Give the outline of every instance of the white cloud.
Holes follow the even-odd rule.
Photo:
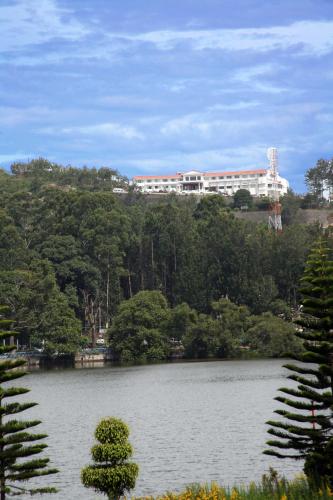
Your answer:
[[[81,126],[76,126],[60,128],[46,127],[38,131],[46,134],[81,134],[87,136],[119,137],[125,139],[144,139],[144,135],[140,132],[134,127],[111,122],[102,123],[93,125]]]
[[[106,105],[111,107],[130,108],[138,108],[155,106],[159,104],[159,102],[151,98],[142,96],[128,95],[108,95],[98,99],[98,103]]]
[[[0,6],[0,14],[1,52],[17,50],[31,46],[42,44],[55,39],[60,39],[70,41],[75,41],[79,40],[88,34],[89,30],[78,21],[72,17],[72,13],[69,9],[61,8],[56,4],[55,0],[17,0],[14,3]]]
[[[177,171],[185,171],[191,168],[195,168],[205,171],[226,171],[231,169],[244,168],[267,168],[266,150],[269,145],[263,144],[250,144],[237,148],[213,149],[205,149],[196,151],[189,153],[177,153],[160,155],[158,158],[147,158],[123,160],[124,163],[137,169],[142,172],[153,173],[173,173]]]
[[[11,126],[22,125],[20,124],[29,123],[39,122],[42,120],[53,118],[59,113],[46,107],[41,106],[23,107],[22,108],[11,106],[2,106],[0,109],[0,125]]]
[[[258,106],[260,105],[260,101],[240,101],[238,102],[221,104],[221,103],[216,104],[212,106],[208,107],[208,111],[225,111],[242,110]]]
[[[226,116],[220,117],[209,112],[213,108],[208,108],[207,112],[189,114],[167,121],[161,128],[161,133],[166,136],[178,135],[179,136],[184,137],[189,134],[196,134],[203,138],[209,139],[211,135],[217,132],[223,132],[224,137],[228,133],[239,132],[245,128],[248,129],[258,125],[258,121],[251,119],[244,120],[240,118],[234,119]]]
[[[192,30],[182,31],[170,30],[146,32],[133,35],[129,34],[114,33],[109,35],[110,38],[122,39],[132,42],[152,43],[158,50],[172,50],[181,44],[190,44],[194,50],[217,49],[228,51],[244,51],[266,52],[278,50],[287,50],[294,49],[297,53],[311,55],[324,55],[333,51],[333,21],[313,21],[309,20],[295,22],[286,26],[277,26],[261,28],[224,29],[204,30]]]

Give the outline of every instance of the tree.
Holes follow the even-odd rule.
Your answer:
[[[104,419],[96,426],[95,437],[99,443],[93,446],[91,450],[92,457],[95,463],[92,465],[85,467],[81,470],[81,480],[85,487],[93,488],[97,491],[104,493],[108,498],[113,500],[119,498],[127,491],[134,488],[139,469],[137,464],[126,461],[132,456],[133,451],[132,446],[127,441],[129,434],[129,429],[127,425],[119,419],[112,417]]]
[[[315,167],[308,169],[305,175],[305,182],[311,194],[314,195],[318,202],[322,201],[324,197],[326,190],[332,190],[332,168],[333,166],[332,161],[328,161],[320,158],[317,162]]]
[[[38,329],[37,333],[31,335],[32,344],[44,348],[44,352],[49,355],[60,354],[72,354],[76,352],[82,344],[81,330],[82,328],[81,323],[75,316],[73,310],[69,308],[66,296],[62,293],[58,293],[51,298],[40,315]]]
[[[45,457],[24,461],[25,458],[41,453],[48,445],[39,443],[30,444],[45,438],[47,434],[31,434],[26,430],[37,425],[41,422],[37,420],[26,421],[20,420],[8,420],[9,415],[15,415],[36,405],[30,402],[24,403],[4,403],[5,399],[27,393],[30,389],[15,387],[3,387],[3,383],[17,379],[25,375],[25,371],[19,370],[26,362],[21,359],[8,359],[0,362],[0,499],[5,500],[6,496],[41,493],[53,493],[58,491],[54,488],[36,488],[32,489],[20,487],[11,484],[16,481],[21,483],[35,477],[57,473],[57,468],[47,468],[49,459]],[[15,345],[6,344],[15,334],[10,328],[12,321],[4,316],[9,309],[3,305],[0,309],[0,354],[5,354],[15,349]]]
[[[295,194],[290,188],[285,195],[280,198],[280,202],[282,206],[282,221],[283,225],[289,225],[295,222],[302,200],[300,196]]]
[[[114,319],[114,322],[110,331],[110,345],[117,359],[123,361],[163,359],[167,356],[169,349],[166,336],[163,332],[163,327],[169,316],[169,310],[167,302],[161,292],[155,291],[142,291],[120,305],[118,312]]]
[[[287,377],[298,384],[297,389],[284,387],[279,390],[284,394],[274,399],[290,407],[288,410],[280,409],[275,411],[287,421],[269,421],[270,428],[268,432],[279,439],[271,440],[266,443],[275,449],[267,449],[264,453],[281,458],[305,459],[304,470],[309,479],[317,484],[328,480],[333,487],[333,333],[333,262],[330,257],[328,245],[321,238],[310,254],[302,281],[302,317],[299,321],[302,328],[296,335],[303,340],[305,352],[293,358],[302,362],[302,365],[288,364],[284,366],[292,373]]]
[[[191,326],[197,322],[197,312],[193,309],[190,308],[188,304],[182,303],[170,310],[170,315],[168,320],[165,325],[165,332],[168,337],[176,340],[181,341],[183,337],[188,331]]]
[[[251,316],[248,321],[248,328],[246,334],[246,343],[261,356],[276,357],[281,357],[287,354],[299,354],[302,350],[301,342],[295,336],[295,326],[278,317],[274,316],[269,312],[265,312],[259,316]]]
[[[222,358],[231,357],[234,351],[234,343],[230,332],[223,330],[218,320],[216,320],[205,314],[199,314],[196,323],[192,323],[183,338],[183,343],[185,350],[185,357],[201,359],[213,357]]]
[[[234,202],[233,204],[235,208],[239,208],[244,207],[251,208],[253,204],[253,198],[250,193],[247,189],[240,189],[235,192],[234,197]]]

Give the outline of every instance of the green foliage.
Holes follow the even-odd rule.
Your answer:
[[[169,312],[168,306],[166,300],[160,292],[153,291],[140,292],[130,299],[121,304],[110,331],[110,345],[117,358],[123,361],[155,359],[164,359],[168,353],[169,349],[166,336],[163,333],[163,324],[168,320]]]
[[[324,240],[320,239],[310,254],[302,281],[302,317],[298,322],[302,328],[297,332],[297,336],[302,339],[305,351],[295,358],[303,363],[302,365],[289,364],[285,366],[291,373],[288,378],[294,381],[298,384],[296,389],[285,387],[281,388],[282,396],[275,398],[280,402],[288,406],[287,410],[279,409],[275,411],[287,421],[268,421],[271,427],[268,432],[278,439],[267,441],[271,448],[264,453],[282,458],[305,459],[304,471],[312,482],[316,484],[327,481],[333,486],[333,367],[332,363],[333,349],[333,263],[328,246]]]
[[[75,352],[81,344],[81,323],[75,316],[74,311],[70,308],[66,295],[60,292],[50,261],[35,259],[27,270],[18,270],[7,272],[0,272],[0,301],[9,303],[13,309],[17,327],[23,341],[28,338],[32,347],[44,347],[47,354],[53,354],[57,352],[68,353]]]
[[[264,196],[256,200],[255,205],[255,206],[257,210],[268,211],[270,208],[272,204],[272,199],[268,197]]]
[[[280,198],[280,202],[282,207],[282,221],[283,225],[289,225],[295,223],[298,212],[301,205],[302,200],[300,196],[296,195],[290,188],[285,195]]]
[[[168,492],[163,495],[155,497],[145,497],[145,500],[246,500],[318,500],[318,498],[325,500],[332,498],[333,493],[331,489],[325,485],[321,485],[315,488],[302,476],[290,481],[278,475],[273,469],[270,469],[269,474],[263,476],[260,483],[251,482],[248,486],[243,486],[223,487],[214,482],[209,485],[191,484],[183,491],[179,493],[170,493]]]
[[[183,342],[185,350],[185,356],[189,358],[196,358],[200,359],[205,358],[223,358],[232,357],[238,352],[237,349],[238,344],[236,339],[232,337],[232,333],[223,327],[222,321],[213,318],[207,315],[199,314],[196,323],[192,324],[183,338]]]
[[[84,486],[92,488],[107,495],[109,499],[116,499],[120,497],[127,491],[134,488],[139,469],[136,463],[126,462],[132,456],[132,447],[127,441],[129,434],[129,430],[127,425],[119,419],[112,417],[102,420],[98,425],[95,432],[95,436],[99,444],[94,445],[91,451],[95,463],[82,469],[81,472],[81,480]]]
[[[309,194],[312,195],[312,199],[316,204],[316,206],[320,206],[323,200],[324,195],[324,191],[328,189],[332,189],[333,183],[333,177],[332,160],[327,160],[321,159],[317,161],[317,162],[315,167],[308,169],[305,175],[305,181],[309,191]]]
[[[224,197],[220,195],[211,195],[201,198],[195,209],[194,213],[194,217],[198,219],[215,217],[219,212],[221,210],[225,209],[226,205],[226,202]]]
[[[57,473],[58,469],[48,468],[49,459],[44,457],[31,459],[28,458],[43,452],[47,445],[38,442],[48,436],[44,434],[32,434],[27,430],[40,424],[40,420],[27,421],[14,419],[10,421],[9,416],[15,415],[36,405],[36,403],[5,403],[6,399],[26,393],[30,390],[25,388],[2,386],[6,383],[26,375],[22,368],[26,362],[21,359],[7,359],[0,361],[0,442],[1,446],[0,453],[0,491],[2,500],[8,495],[17,495],[43,493],[53,493],[58,490],[51,488],[45,488],[31,489],[26,487],[16,486],[15,482],[23,483],[34,477],[42,476]],[[15,345],[9,343],[16,333],[10,330],[12,321],[5,316],[8,312],[8,307],[0,306],[0,354],[5,354],[15,349]]]
[[[196,313],[211,314],[211,303],[227,295],[233,303],[246,305],[252,314],[259,314],[273,309],[271,305],[277,298],[296,308],[299,299],[298,284],[310,246],[317,236],[319,228],[296,224],[286,225],[283,233],[278,235],[268,230],[267,226],[237,219],[221,195],[210,195],[203,198],[167,196],[157,201],[133,192],[120,198],[112,193],[113,185],[121,185],[124,180],[114,170],[103,167],[99,169],[65,167],[41,158],[26,163],[14,163],[11,175],[0,170],[0,300],[10,305],[18,325],[20,343],[37,347],[46,342],[50,353],[73,351],[81,346],[76,325],[67,310],[72,312],[92,344],[96,344],[99,328],[107,329],[112,326],[122,303],[143,291],[160,291],[174,310],[169,333],[158,324],[150,333],[155,339],[150,349],[139,349],[124,345],[121,350],[121,359],[159,359],[167,356],[165,337],[181,340]],[[69,334],[66,339],[56,327],[59,317],[56,304],[64,310],[64,324],[69,321]],[[182,324],[176,309],[186,303],[192,312],[183,311],[187,319]],[[163,329],[163,342],[157,342]],[[142,332],[142,338],[146,338],[147,332]],[[53,333],[48,336],[46,327]]]
[[[252,350],[256,351],[259,355],[267,357],[282,357],[291,353],[295,355],[302,352],[302,345],[295,335],[295,329],[294,325],[290,324],[278,317],[272,315],[272,314],[268,312],[258,316],[253,316],[248,319],[248,328],[246,332],[246,343],[250,346]]]
[[[176,340],[181,341],[186,334],[189,330],[192,325],[196,324],[198,315],[196,311],[190,308],[187,303],[183,303],[176,306],[170,310],[169,318],[165,325],[165,333],[168,337]]]
[[[235,208],[241,208],[243,207],[252,208],[253,204],[253,198],[250,192],[246,189],[238,189],[234,195],[233,200],[233,204]]]
[[[37,332],[30,337],[34,346],[42,346],[45,352],[52,355],[56,353],[66,354],[75,353],[82,342],[81,331],[81,323],[75,316],[74,311],[68,307],[68,301],[64,294],[59,293],[51,298],[45,306],[39,318],[39,323]]]

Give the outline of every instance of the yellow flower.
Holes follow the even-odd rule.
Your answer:
[[[282,495],[280,500],[287,500],[287,495],[284,494]]]
[[[230,500],[235,500],[239,499],[239,495],[237,490],[233,489],[231,493]]]

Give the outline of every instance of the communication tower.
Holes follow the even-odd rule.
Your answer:
[[[279,201],[278,178],[278,153],[276,147],[272,147],[267,150],[267,157],[269,161],[270,168],[269,169],[271,179],[272,189],[272,198],[271,211],[268,220],[269,227],[273,229],[278,232],[282,231],[281,209],[281,205]]]

